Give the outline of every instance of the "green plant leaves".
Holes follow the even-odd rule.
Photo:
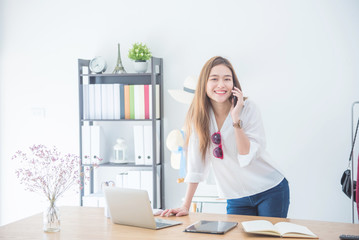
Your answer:
[[[152,55],[149,49],[146,45],[146,44],[139,43],[135,43],[131,49],[129,50],[128,57],[133,60],[142,61],[146,61],[150,59]]]

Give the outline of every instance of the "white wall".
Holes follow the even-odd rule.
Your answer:
[[[238,1],[191,0],[173,1],[157,0],[151,1],[109,0],[105,1],[83,0],[76,1],[2,0],[1,4],[0,41],[0,226],[39,211],[40,207],[37,201],[23,201],[33,198],[32,194],[23,191],[14,174],[15,165],[10,158],[16,150],[25,148],[34,143],[54,144],[64,151],[78,152],[77,58],[89,59],[97,55],[105,57],[108,63],[108,71],[113,71],[117,57],[117,43],[121,43],[122,61],[128,73],[134,71],[126,53],[133,42],[144,41],[151,48],[153,55],[164,59],[164,84],[165,136],[173,129],[182,127],[187,108],[170,97],[166,90],[182,87],[183,80],[189,75],[198,75],[205,61],[215,55],[221,55],[229,58],[235,67],[245,94],[255,101],[261,109],[267,134],[268,150],[286,172],[291,187],[291,201],[289,217],[296,218],[346,222],[351,222],[351,202],[342,194],[339,182],[341,174],[346,167],[350,147],[351,125],[350,111],[352,101],[358,100],[359,78],[359,27],[359,1],[312,1],[308,0]],[[185,184],[176,184],[177,172],[169,167],[169,153],[166,149],[165,175],[166,207],[178,206],[185,191]],[[63,204],[77,204],[76,196],[67,201],[63,200]]]

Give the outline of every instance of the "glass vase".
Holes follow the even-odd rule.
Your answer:
[[[58,207],[56,206],[55,201],[52,201],[50,200],[45,208],[43,215],[43,228],[44,232],[59,232],[60,230],[60,212]]]

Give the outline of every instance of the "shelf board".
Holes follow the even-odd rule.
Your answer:
[[[144,76],[151,77],[152,73],[127,73],[117,74],[107,73],[97,74],[93,74],[89,73],[91,74],[80,74],[80,76],[98,77],[135,77]],[[159,73],[156,73],[156,75],[159,75]]]
[[[86,84],[114,84],[119,83],[129,85],[136,85],[140,84],[151,85],[152,83],[152,74],[150,73],[133,73],[115,74],[106,73],[102,74],[80,74],[80,78],[87,77],[88,79],[88,83]],[[159,73],[155,73],[155,84],[160,84],[160,81],[161,77]],[[81,85],[85,83],[82,79],[80,82]]]
[[[94,122],[92,121],[99,122],[104,122],[108,121],[106,122],[122,121],[145,121],[149,122],[153,120],[154,119],[81,119],[81,122]],[[161,120],[160,118],[156,118],[155,120]]]
[[[97,166],[102,167],[118,167],[135,168],[151,168],[154,166],[150,165],[137,165],[133,163],[112,163],[108,162],[106,163],[100,164]],[[82,166],[94,166],[91,164],[82,164]],[[159,163],[155,165],[157,166],[161,166],[161,164]]]

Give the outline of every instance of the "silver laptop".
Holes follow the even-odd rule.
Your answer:
[[[105,198],[112,222],[118,224],[140,227],[154,229],[160,229],[181,224],[183,223],[181,222],[166,220],[154,217],[149,198],[147,191],[143,190],[135,189],[130,189],[115,187],[109,187],[104,190]]]

